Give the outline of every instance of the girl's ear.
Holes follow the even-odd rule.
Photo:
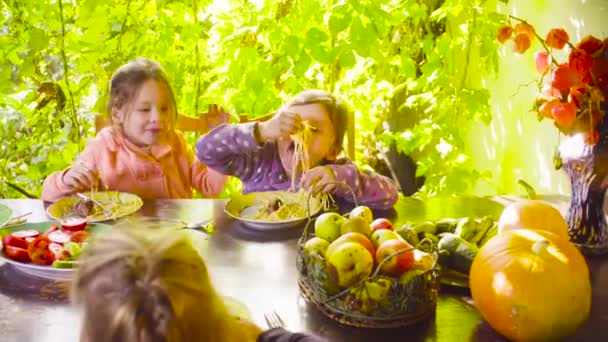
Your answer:
[[[124,119],[124,112],[123,110],[116,107],[112,107],[111,112],[112,122],[119,123],[117,124],[123,123]]]

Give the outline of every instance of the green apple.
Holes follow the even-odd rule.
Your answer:
[[[374,261],[372,256],[367,249],[358,243],[352,242],[343,242],[326,254],[327,263],[331,279],[342,287],[348,287],[368,277],[372,272]]]
[[[344,221],[340,228],[341,235],[351,232],[355,232],[360,233],[367,237],[371,236],[372,232],[371,228],[368,222],[364,218],[360,217],[354,217],[348,219]]]
[[[351,210],[351,211],[348,218],[361,217],[369,224],[371,224],[373,220],[373,214],[370,208],[366,206],[358,206]]]
[[[325,256],[325,253],[330,244],[328,241],[318,237],[313,237],[313,238],[309,240],[305,243],[304,248],[305,252],[307,255],[318,254],[321,256]]]
[[[386,229],[380,229],[382,230],[377,230],[372,233],[371,237],[371,241],[374,247],[377,249],[383,242],[394,239],[400,239],[400,236],[394,231]]]
[[[366,281],[360,286],[351,288],[349,293],[354,300],[355,308],[362,312],[366,313],[371,312],[386,304],[388,300],[388,295],[394,283],[394,280],[388,277],[383,276],[379,276]]]
[[[326,253],[330,253],[334,249],[342,243],[347,242],[355,242],[360,244],[368,250],[372,256],[375,256],[376,250],[369,238],[360,233],[354,232],[347,232],[331,243],[327,249]]]
[[[318,237],[331,242],[338,238],[341,234],[340,228],[346,219],[342,216],[334,212],[328,212],[320,215],[315,221],[315,235]]]

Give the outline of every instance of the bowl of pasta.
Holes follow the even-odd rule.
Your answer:
[[[267,230],[293,228],[300,226],[310,217],[317,215],[327,206],[327,200],[322,196],[309,195],[302,191],[298,192],[284,191],[270,191],[268,192],[255,192],[233,196],[227,203],[225,207],[225,211],[229,216],[250,228],[260,230]]]

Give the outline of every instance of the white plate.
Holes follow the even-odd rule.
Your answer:
[[[28,262],[21,262],[13,260],[5,256],[2,248],[2,244],[0,241],[0,259],[11,265],[12,267],[21,272],[33,276],[55,280],[68,281],[72,279],[75,273],[76,269],[57,268],[50,265],[39,265]],[[4,228],[12,232],[22,230],[36,230],[41,233],[45,231],[52,225],[59,225],[57,222],[51,221],[46,222],[30,223]],[[85,231],[89,231],[93,235],[99,232],[111,229],[111,226],[103,224],[93,224],[89,223]]]
[[[0,204],[0,227],[4,226],[8,221],[10,221],[12,214],[12,210],[8,207],[2,204]]]
[[[234,196],[231,199],[225,206],[225,212],[231,217],[239,221],[248,227],[257,230],[274,230],[292,228],[300,226],[306,222],[308,218],[306,215],[286,220],[275,221],[263,220],[245,217],[243,217],[256,214],[267,202],[277,198],[291,198],[295,201],[300,201],[303,208],[307,207],[306,199],[302,200],[301,195],[297,193],[284,191],[271,191],[267,192],[257,192]],[[312,197],[310,200],[310,217],[314,216],[321,211],[321,202],[316,198]]]

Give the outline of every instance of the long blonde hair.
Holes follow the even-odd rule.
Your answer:
[[[184,232],[129,229],[99,234],[87,249],[72,288],[72,300],[83,306],[83,321],[81,341],[92,342],[167,342],[192,340],[201,341],[255,341],[260,329],[251,324],[244,324],[229,315],[210,282],[205,264],[188,237]]]

